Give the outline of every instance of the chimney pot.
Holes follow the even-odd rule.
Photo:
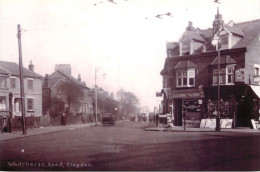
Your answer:
[[[34,65],[33,65],[31,60],[30,59],[29,70],[33,72],[34,72]]]
[[[78,74],[78,81],[81,82],[81,76],[82,75]]]

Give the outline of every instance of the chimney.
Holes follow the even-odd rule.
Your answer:
[[[33,65],[31,60],[30,59],[29,70],[33,72],[34,72],[34,65]]]
[[[219,12],[219,6],[217,9],[217,14],[215,16],[215,20],[213,22],[213,36],[217,33],[218,33],[219,30],[223,27],[224,23],[223,19],[222,21],[222,16]]]
[[[43,86],[43,88],[48,88],[49,84],[48,83],[49,79],[49,75],[47,74],[45,74]]]
[[[228,22],[227,25],[232,27],[235,23],[234,22],[233,20],[232,20]]]
[[[78,74],[78,79],[77,79],[80,83],[81,81],[81,76],[82,75]]]
[[[194,31],[196,29],[192,26],[192,22],[190,20],[188,23],[188,27],[186,27],[186,31]]]
[[[71,68],[70,64],[56,64],[55,67],[55,71],[59,70],[60,71],[70,76],[71,76]]]

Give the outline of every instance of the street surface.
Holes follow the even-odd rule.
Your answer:
[[[166,170],[228,170],[240,170],[260,171],[260,133],[204,132],[179,132],[157,131],[144,131],[143,129],[148,123],[134,122],[117,122],[115,126],[101,126],[80,128],[64,131],[22,138],[3,141],[0,144],[0,170],[74,170],[96,170],[117,171],[125,170],[138,171],[151,170],[159,171]]]

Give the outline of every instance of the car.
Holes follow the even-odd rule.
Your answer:
[[[101,116],[102,114],[101,119],[101,123],[104,125],[111,124],[109,125],[114,125],[115,123],[115,118],[113,113],[102,113]]]

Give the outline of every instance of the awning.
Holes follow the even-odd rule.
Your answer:
[[[250,85],[250,86],[255,93],[258,97],[259,99],[260,97],[260,86]]]
[[[202,89],[189,89],[185,90],[175,90],[170,92],[169,98],[172,99],[185,98],[183,99],[198,98],[203,98],[205,97],[204,92]]]

